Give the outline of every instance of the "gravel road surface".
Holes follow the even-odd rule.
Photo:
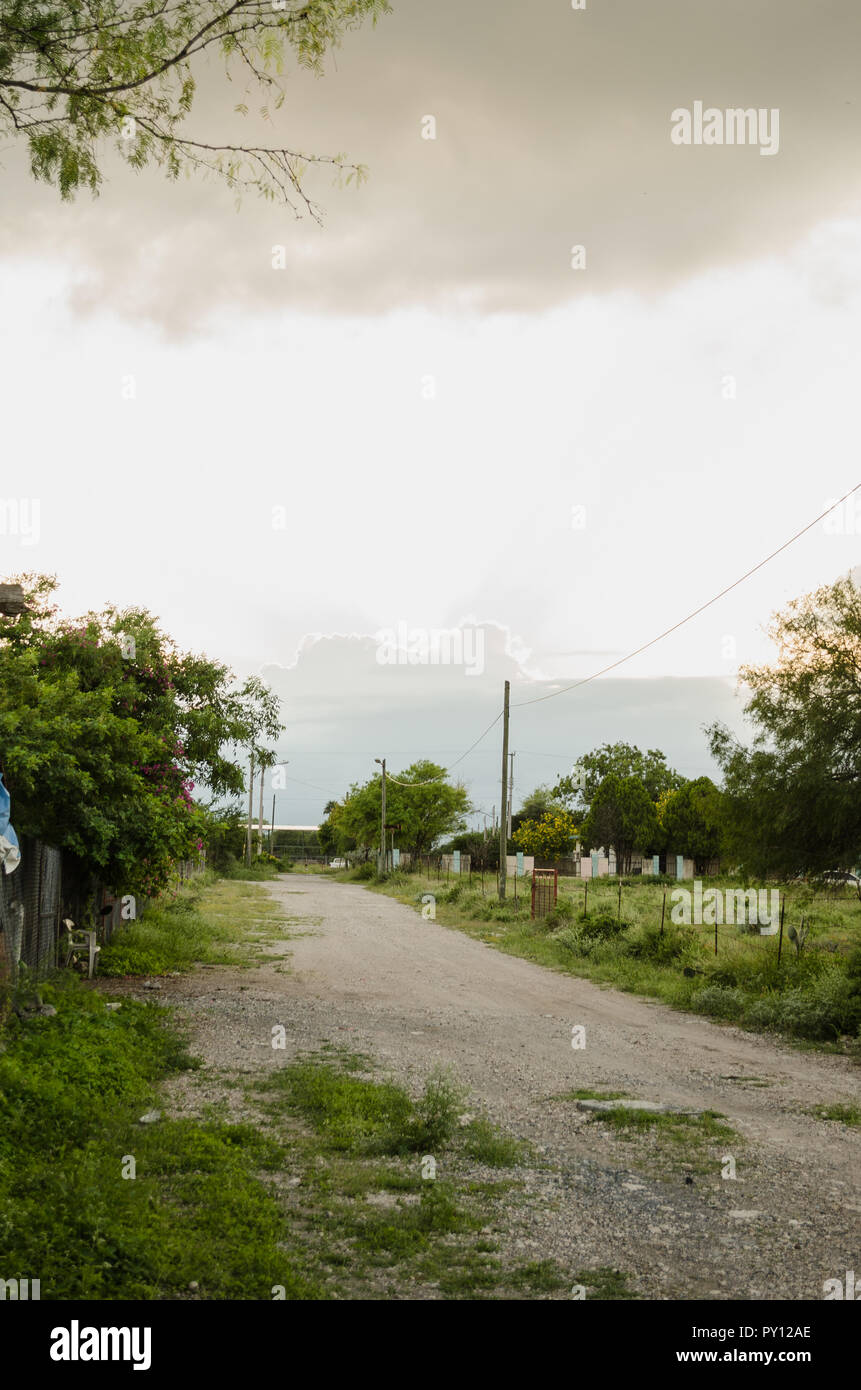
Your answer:
[[[861,1141],[858,1130],[810,1114],[817,1103],[861,1102],[861,1072],[849,1059],[798,1048],[689,1015],[509,956],[361,886],[293,873],[265,886],[293,920],[291,939],[271,948],[273,963],[250,973],[210,968],[171,982],[170,995],[195,1021],[195,1045],[214,1064],[252,1073],[327,1042],[370,1055],[383,1073],[419,1088],[424,1077],[442,1063],[470,1089],[470,1111],[479,1111],[534,1147],[537,1161],[523,1170],[527,1197],[512,1205],[502,1241],[519,1260],[555,1258],[572,1271],[608,1267],[626,1272],[631,1287],[649,1298],[822,1299],[824,1280],[861,1270]],[[683,1146],[652,1134],[627,1139],[557,1096],[581,1088],[621,1091],[635,1098],[721,1113],[738,1136],[701,1162]],[[288,1029],[288,1052],[272,1052],[269,1029],[278,1022]],[[585,1028],[585,1047],[571,1047],[574,1027]]]

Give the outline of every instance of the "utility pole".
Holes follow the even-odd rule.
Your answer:
[[[274,855],[274,840],[275,818],[275,794],[273,791],[272,802],[272,806],[269,853]]]
[[[506,894],[508,809],[507,805],[508,789],[508,763],[510,682],[506,679],[504,690],[502,776],[499,853],[499,898],[504,901]]]
[[[258,857],[262,855],[263,849],[263,819],[264,797],[264,783],[265,769],[261,765],[260,774],[259,805],[258,826],[258,842],[257,853]]]
[[[252,828],[253,818],[253,790],[255,773],[254,772],[254,755],[252,750],[250,756],[249,790],[248,793],[248,818],[246,840],[246,864],[250,869],[251,863]]]
[[[386,816],[386,758],[374,760],[382,767],[381,793],[381,872],[386,873],[387,861],[386,834],[385,828]]]

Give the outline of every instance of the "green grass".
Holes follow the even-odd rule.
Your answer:
[[[627,1276],[620,1271],[606,1267],[602,1267],[592,1270],[580,1270],[574,1277],[574,1284],[581,1286],[585,1291],[585,1295],[588,1300],[614,1301],[635,1299],[640,1296],[628,1288]]]
[[[714,927],[675,925],[671,920],[673,886],[640,879],[624,882],[620,923],[617,881],[600,880],[589,885],[588,912],[584,917],[584,885],[576,880],[561,880],[558,904],[551,916],[532,922],[527,881],[518,881],[516,902],[512,881],[505,902],[498,901],[494,876],[486,875],[483,894],[478,876],[454,881],[400,873],[367,885],[420,910],[422,897],[430,892],[436,899],[436,920],[515,956],[640,995],[659,999],[671,1006],[757,1031],[771,1031],[802,1042],[829,1046],[851,1052],[861,1050],[861,903],[851,891],[814,892],[808,885],[792,885],[782,889],[787,925],[803,916],[813,924],[810,939],[800,956],[787,938],[777,965],[778,940],[730,923],[718,926],[716,956]],[[737,888],[738,883],[727,879],[708,880],[708,887]],[[664,931],[660,930],[663,887],[668,889]]]
[[[282,1285],[296,1299],[324,1296],[289,1250],[289,1227],[264,1178],[283,1163],[283,1147],[251,1126],[166,1118],[149,1125],[139,1124],[140,1115],[160,1106],[159,1083],[194,1064],[177,1027],[158,1006],[126,1000],[118,1011],[107,1010],[105,998],[67,975],[43,987],[43,997],[56,1005],[58,1015],[11,1022],[3,1032],[0,1056],[0,1231],[5,1277],[40,1278],[42,1299],[171,1299],[189,1297],[189,1283],[196,1282],[204,1299],[271,1299],[273,1286]],[[123,1177],[132,1157],[136,1176]]]
[[[724,1121],[725,1117],[714,1111],[705,1111],[698,1116],[641,1110],[621,1106],[589,1115],[590,1123],[603,1125],[621,1139],[637,1145],[636,1164],[652,1176],[678,1178],[686,1170],[704,1177],[719,1178],[720,1162],[729,1143],[737,1151],[744,1145],[741,1137]]]
[[[150,904],[142,917],[121,925],[100,952],[98,974],[111,977],[130,975],[149,976],[188,971],[199,963],[230,965],[257,964],[262,958],[262,947],[288,935],[279,904],[251,884],[240,880],[202,880],[183,888],[174,899]]]
[[[579,1089],[553,1095],[547,1099],[554,1101],[589,1100],[616,1100],[628,1098],[628,1093],[623,1091]]]
[[[624,1134],[638,1134],[648,1131],[658,1131],[674,1143],[686,1145],[692,1140],[719,1140],[723,1142],[736,1138],[735,1132],[727,1125],[720,1123],[724,1117],[717,1112],[707,1110],[700,1115],[690,1115],[667,1113],[623,1107],[615,1107],[610,1110],[595,1113],[591,1118],[606,1124],[617,1132]]]
[[[861,1127],[861,1107],[854,1104],[835,1103],[830,1105],[820,1105],[815,1107],[812,1113],[821,1119],[838,1122],[851,1127]]]
[[[444,1298],[543,1297],[568,1286],[569,1279],[553,1262],[510,1267],[498,1257],[495,1241],[481,1234],[493,1219],[498,1200],[512,1191],[512,1181],[485,1183],[470,1176],[475,1163],[509,1168],[523,1161],[526,1148],[479,1116],[463,1125],[459,1116],[466,1095],[445,1072],[432,1074],[418,1099],[390,1081],[369,1077],[367,1059],[328,1050],[282,1068],[254,1084],[272,1124],[280,1117],[311,1128],[303,1141],[305,1158],[302,1182],[297,1188],[298,1222],[318,1268],[338,1271],[340,1296],[384,1297],[391,1290],[427,1289]],[[434,1159],[433,1177],[426,1166],[429,1156]],[[315,1216],[325,1206],[325,1223]]]

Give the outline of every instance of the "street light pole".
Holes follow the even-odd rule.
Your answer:
[[[248,795],[248,818],[246,840],[246,864],[250,869],[251,863],[252,831],[253,817],[253,789],[255,773],[254,770],[254,755],[252,750],[250,756],[249,784]]]
[[[275,804],[274,772],[273,773],[273,786],[272,809],[271,834],[269,852],[274,855]],[[282,760],[272,764],[273,769],[277,767],[285,767],[289,765],[289,760]],[[262,776],[261,774],[261,791],[260,795],[261,817],[261,844],[262,842],[262,811],[263,799]]]

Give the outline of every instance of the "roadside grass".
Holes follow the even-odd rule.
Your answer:
[[[481,1116],[464,1115],[465,1092],[443,1071],[430,1076],[420,1097],[371,1074],[371,1061],[327,1046],[256,1083],[223,1074],[223,1084],[244,1092],[239,1124],[220,1118],[226,1101],[194,1117],[171,1118],[160,1110],[164,1083],[198,1066],[174,1011],[126,998],[114,1000],[69,971],[41,984],[41,998],[57,1012],[12,1018],[0,1032],[0,1237],[6,1278],[39,1278],[43,1300],[241,1300],[361,1298],[529,1299],[564,1296],[572,1277],[550,1260],[520,1264],[500,1254],[503,1206],[524,1201],[517,1167],[531,1157],[528,1148]],[[207,954],[236,965],[238,952],[283,935],[278,906],[243,882],[197,884],[160,909],[162,924],[143,945],[132,922],[125,964],[151,972],[154,954],[176,968],[188,968]],[[194,952],[177,949],[178,923],[191,927]]]
[[[273,1286],[283,1285],[291,1299],[325,1297],[325,1291],[304,1271],[291,1246],[283,1215],[265,1179],[283,1163],[283,1146],[251,1126],[164,1118],[142,1125],[139,1118],[159,1105],[159,1083],[195,1064],[175,1023],[159,1006],[124,1000],[118,1010],[108,1010],[105,998],[67,973],[42,986],[42,998],[56,1007],[58,1014],[11,1021],[0,1036],[0,1242],[4,1257],[4,1277],[40,1278],[42,1299],[271,1299]]]
[[[641,879],[623,882],[620,920],[617,881],[590,882],[587,914],[582,882],[561,880],[559,899],[552,915],[532,922],[527,881],[518,881],[516,902],[512,882],[506,902],[499,901],[493,876],[486,875],[483,892],[478,878],[441,880],[399,872],[382,879],[339,870],[330,876],[345,881],[359,881],[416,909],[420,930],[422,900],[431,894],[436,920],[513,955],[631,993],[662,1000],[672,1007],[756,1031],[777,1033],[797,1042],[861,1055],[861,903],[852,891],[814,893],[808,885],[792,885],[782,890],[787,926],[804,916],[812,931],[801,954],[785,935],[779,966],[777,937],[762,937],[745,925],[723,924],[717,928],[717,955],[714,927],[677,925],[672,922],[669,890],[663,932],[660,927],[664,886]],[[709,880],[709,887],[739,887],[733,880]]]
[[[193,880],[170,900],[159,899],[148,905],[143,915],[118,927],[99,955],[99,974],[105,976],[143,975],[150,976],[187,971],[200,963],[242,966],[258,964],[264,957],[264,946],[290,935],[279,904],[248,881],[219,879],[208,876]]]
[[[542,1297],[568,1287],[570,1278],[551,1261],[509,1266],[500,1257],[490,1230],[500,1201],[520,1188],[515,1179],[475,1179],[476,1166],[512,1170],[527,1157],[527,1148],[482,1117],[468,1119],[461,1113],[467,1095],[444,1071],[432,1073],[416,1100],[402,1086],[369,1076],[367,1059],[328,1050],[287,1065],[252,1085],[270,1123],[287,1124],[294,1144],[304,1145],[305,1159],[301,1178],[292,1189],[296,1221],[308,1245],[307,1262],[326,1272],[342,1298],[361,1288],[363,1297],[386,1297],[388,1291],[414,1288],[448,1298]],[[319,1222],[320,1203],[325,1207],[326,1223]],[[296,1126],[304,1127],[304,1137],[297,1136]]]

